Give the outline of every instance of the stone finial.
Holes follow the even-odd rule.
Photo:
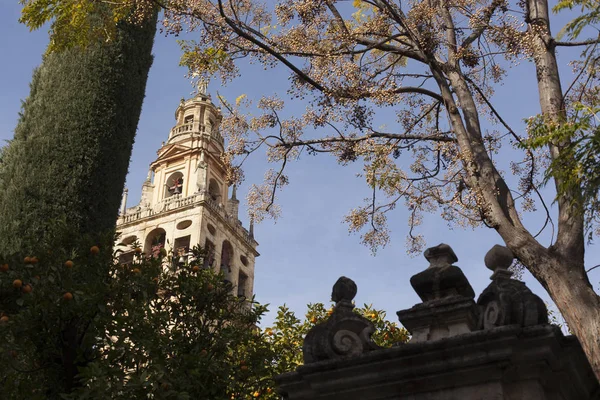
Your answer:
[[[357,292],[357,287],[354,281],[346,277],[340,277],[332,288],[332,299],[336,304],[331,315],[327,321],[313,327],[306,335],[303,345],[304,364],[307,364],[320,361],[337,359],[355,356],[380,348],[370,339],[375,330],[374,325],[367,319],[353,312],[352,300]]]
[[[332,291],[331,300],[335,302],[337,306],[351,304],[357,292],[357,287],[356,283],[352,280],[342,275],[336,282],[333,287]]]
[[[514,255],[507,247],[496,245],[485,256],[485,265],[494,272],[491,277],[492,282],[481,294],[477,302],[480,309],[479,329],[491,329],[498,326],[511,325],[530,326],[548,323],[548,315],[545,303],[522,282],[511,278],[512,274],[508,269],[514,259]]]
[[[424,253],[426,260],[430,262],[429,268],[447,267],[458,261],[457,256],[449,245],[442,243],[440,245],[426,249]]]
[[[424,302],[458,295],[470,298],[474,298],[475,294],[469,282],[460,268],[452,265],[458,259],[451,247],[446,244],[442,244],[428,249],[423,253],[425,257],[430,263],[429,268],[411,277],[410,281],[413,288]]]

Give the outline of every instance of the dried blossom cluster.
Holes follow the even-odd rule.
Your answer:
[[[287,184],[285,168],[303,154],[331,153],[341,165],[363,162],[363,176],[372,196],[346,216],[351,231],[363,232],[362,240],[374,249],[389,243],[386,213],[400,204],[409,210],[409,249],[419,250],[424,240],[414,232],[426,212],[439,212],[449,223],[468,227],[483,224],[496,228],[504,218],[518,222],[522,211],[546,210],[548,223],[551,216],[539,190],[549,157],[548,151],[523,148],[528,133],[513,130],[493,105],[494,88],[520,60],[538,60],[552,43],[547,24],[521,1],[517,6],[505,0],[471,0],[425,1],[355,0],[351,3],[331,0],[280,0],[273,2],[247,0],[136,0],[137,9],[143,14],[142,3],[162,5],[165,9],[163,28],[168,33],[196,32],[197,41],[182,41],[182,61],[194,76],[218,75],[224,84],[241,75],[236,61],[245,57],[268,68],[285,66],[290,72],[289,96],[309,103],[303,115],[287,117],[283,100],[273,97],[257,99],[255,114],[250,114],[251,103],[242,97],[232,104],[222,99],[227,113],[220,128],[228,142],[226,164],[230,166],[229,178],[233,183],[244,178],[240,168],[246,157],[264,147],[268,160],[278,166],[267,174],[264,184],[252,188],[248,199],[255,219],[280,213],[274,205],[276,191]],[[597,98],[596,75],[587,72],[575,81],[566,101],[583,103]],[[510,174],[517,178],[510,190],[494,158],[507,143],[511,153],[523,152],[510,162]],[[588,55],[572,64],[576,73],[596,67],[596,50],[589,50]],[[397,118],[381,126],[380,110],[393,109]]]

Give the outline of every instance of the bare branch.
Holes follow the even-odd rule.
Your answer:
[[[600,44],[600,34],[599,37],[595,39],[590,39],[585,41],[573,42],[569,42],[555,41],[552,43],[556,46],[571,47],[582,46],[595,45]]]
[[[388,133],[373,132],[373,133],[358,137],[332,137],[317,139],[303,140],[299,140],[291,142],[285,142],[279,143],[273,146],[280,147],[289,148],[308,145],[345,142],[349,142],[354,143],[376,138],[398,139],[403,140],[422,140],[442,142],[453,142],[456,140],[452,137],[441,135],[436,135],[424,136],[407,134],[403,135]]]

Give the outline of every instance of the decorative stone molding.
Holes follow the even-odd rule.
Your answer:
[[[292,371],[275,377],[278,394],[285,400],[567,400],[600,400],[600,386],[577,339],[572,336],[565,337],[558,327],[548,324],[545,306],[523,283],[512,279],[508,269],[514,257],[506,247],[496,246],[485,256],[485,264],[494,271],[492,282],[475,303],[471,287],[460,268],[452,265],[458,259],[449,246],[439,245],[426,251],[425,255],[430,263],[429,268],[411,279],[414,288],[424,301],[407,310],[398,311],[400,322],[413,334],[410,343],[374,351],[377,347],[369,340],[374,326],[353,312],[352,300],[356,293],[356,284],[348,278],[341,277],[333,288],[332,299],[337,303],[334,312],[328,321],[313,328],[306,337],[303,348],[305,364]],[[479,317],[480,308],[484,315]]]
[[[380,348],[370,339],[375,330],[374,325],[367,319],[359,315],[353,311],[354,307],[352,301],[357,292],[357,287],[354,281],[346,277],[340,277],[333,287],[332,299],[336,304],[331,315],[327,321],[312,328],[308,333],[303,344],[304,363],[308,364],[320,361],[346,358],[356,356]]]
[[[432,341],[471,332],[477,328],[478,320],[478,309],[474,301],[475,294],[469,282],[460,268],[451,264],[459,260],[449,245],[441,244],[425,251],[424,256],[431,263],[427,269],[413,276],[410,280],[411,284],[423,302],[407,310],[398,311],[399,320],[412,335],[411,342],[419,342]]]
[[[461,269],[453,265],[458,259],[450,246],[446,244],[440,244],[440,245],[427,249],[424,253],[425,258],[430,262],[429,268],[411,277],[410,281],[413,288],[424,302],[457,295],[473,299],[475,294],[470,284]]]
[[[480,295],[477,303],[481,311],[479,325],[479,329],[491,329],[496,327],[515,324],[524,327],[548,323],[548,316],[547,309],[543,301],[536,295],[522,282],[511,278],[512,274],[508,269],[514,258],[512,252],[504,246],[496,245],[485,255],[485,263],[488,268],[493,271],[492,282]]]

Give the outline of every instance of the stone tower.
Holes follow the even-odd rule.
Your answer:
[[[150,164],[148,176],[142,187],[140,204],[126,209],[127,189],[125,189],[120,215],[117,222],[117,230],[120,234],[120,242],[128,245],[138,240],[146,255],[164,248],[172,253],[176,261],[188,256],[189,250],[196,245],[202,245],[209,254],[204,260],[204,267],[223,271],[239,296],[252,297],[255,259],[259,254],[256,250],[258,244],[254,239],[251,226],[249,232],[242,225],[238,217],[238,202],[234,186],[229,198],[224,166],[220,158],[224,151],[224,141],[219,132],[221,117],[220,111],[211,101],[204,84],[194,98],[181,101],[175,112],[176,125],[170,130],[168,139],[158,151],[156,160]],[[133,250],[128,246],[122,248],[121,261],[125,263],[133,258]]]

